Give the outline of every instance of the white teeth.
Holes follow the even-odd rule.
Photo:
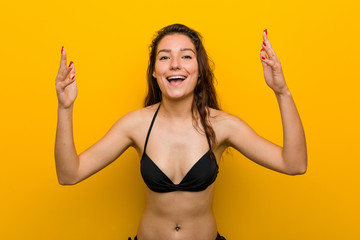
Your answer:
[[[167,78],[169,80],[180,79],[184,80],[187,78],[183,76],[172,76]]]

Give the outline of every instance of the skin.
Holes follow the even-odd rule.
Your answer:
[[[160,109],[149,138],[146,153],[163,172],[176,184],[180,182],[189,170],[209,148],[206,137],[194,128],[192,121],[191,105],[193,98],[193,93],[198,77],[198,66],[195,47],[188,37],[180,34],[174,34],[163,37],[158,46],[154,75],[162,92],[162,100]],[[253,161],[270,169],[283,173],[293,175],[305,173],[307,166],[307,156],[304,132],[300,119],[290,92],[285,82],[280,62],[272,48],[265,31],[263,35],[264,42],[260,56],[263,67],[265,80],[268,86],[273,90],[279,105],[283,126],[284,141],[282,147],[274,144],[256,134],[246,123],[236,116],[214,109],[210,109],[210,120],[217,138],[217,143],[214,152],[218,162],[226,148],[233,147]],[[106,134],[105,136],[81,154],[77,154],[73,141],[72,120],[73,104],[76,98],[77,93],[74,64],[66,68],[66,53],[64,49],[62,56],[59,71],[56,80],[56,87],[58,98],[58,121],[55,146],[55,155],[56,167],[59,183],[63,185],[70,185],[78,183],[106,166],[116,159],[130,146],[135,148],[141,158],[144,148],[144,143],[151,120],[159,104],[130,112],[118,120]],[[157,193],[146,188],[146,206],[138,228],[138,240],[167,240],[171,239],[204,240],[215,240],[217,232],[216,224],[212,209],[212,203],[214,191],[214,183],[204,190],[199,192],[190,192],[178,191],[167,193]],[[182,75],[187,77],[185,81],[172,85],[166,78],[174,75]]]

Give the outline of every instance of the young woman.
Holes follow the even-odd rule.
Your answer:
[[[136,239],[143,240],[152,240],[189,239],[203,240],[226,239],[219,235],[212,209],[214,184],[218,171],[219,159],[226,148],[233,147],[253,161],[270,169],[283,173],[293,175],[305,173],[307,166],[307,153],[304,133],[300,118],[289,90],[285,82],[280,63],[267,37],[267,30],[263,32],[263,41],[260,55],[266,83],[274,92],[280,108],[283,127],[283,147],[278,146],[257,135],[244,121],[237,117],[219,110],[213,83],[213,75],[206,52],[202,44],[199,33],[181,24],[174,24],[160,30],[151,45],[147,80],[149,89],[145,101],[145,108],[133,111],[118,120],[103,138],[81,154],[77,154],[73,140],[72,120],[73,104],[77,95],[75,68],[71,61],[67,68],[66,52],[63,47],[60,66],[56,80],[56,87],[58,99],[58,121],[55,146],[56,167],[59,183],[65,185],[76,184],[100,170],[116,159],[130,146],[139,152],[142,177],[147,186],[146,193],[146,207],[140,222]]]

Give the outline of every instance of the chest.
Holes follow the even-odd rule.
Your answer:
[[[165,124],[164,125],[160,120],[157,125],[155,123],[151,130],[145,151],[150,160],[174,183],[180,183],[184,177],[199,161],[209,150],[209,145],[205,134],[196,130],[192,124],[175,125]]]

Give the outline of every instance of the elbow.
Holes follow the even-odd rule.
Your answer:
[[[307,158],[306,158],[302,161],[301,161],[302,163],[295,166],[292,166],[288,168],[285,172],[285,174],[292,175],[292,176],[301,175],[305,174],[307,170]]]
[[[77,170],[70,170],[65,168],[57,167],[56,170],[57,179],[59,184],[64,186],[67,185],[74,185],[80,182],[80,177]]]
[[[301,175],[306,173],[307,169],[307,162],[305,165],[301,170],[299,174],[301,174]]]
[[[59,180],[58,180],[59,184],[63,186],[68,186],[77,184],[74,182]]]
[[[68,177],[64,177],[58,176],[58,183],[63,186],[65,186],[74,185],[78,183],[79,182],[74,179]]]
[[[301,175],[302,175],[306,173],[307,169],[306,167],[302,168],[294,169],[285,173],[292,176]]]

